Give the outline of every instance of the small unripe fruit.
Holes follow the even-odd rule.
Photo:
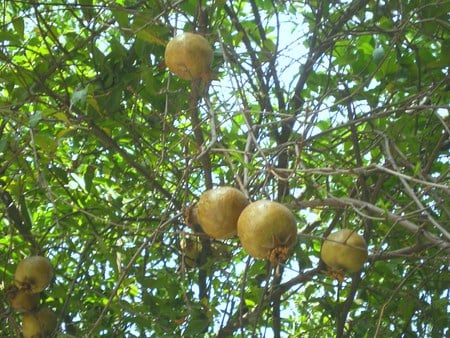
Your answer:
[[[341,230],[331,233],[324,242],[321,249],[321,257],[324,263],[333,270],[337,271],[341,270],[352,273],[361,270],[368,257],[367,245],[364,239],[353,230],[349,229],[341,229]]]
[[[31,256],[21,261],[18,265],[15,272],[15,284],[19,289],[23,289],[30,293],[38,293],[44,290],[50,283],[53,277],[53,268],[50,262],[46,257],[40,256]]]
[[[184,236],[180,241],[180,247],[183,253],[184,264],[189,268],[193,268],[198,266],[202,251],[202,245],[201,241],[197,238],[189,236]]]
[[[186,32],[173,37],[166,46],[165,53],[165,62],[170,71],[182,79],[190,80],[200,78],[206,82],[208,82],[214,77],[211,68],[213,57],[213,51],[208,41],[202,36],[198,34]]]
[[[6,290],[6,295],[12,309],[19,312],[24,312],[33,310],[37,308],[39,304],[40,300],[40,295],[36,294],[30,293],[23,289],[18,289],[16,285],[10,285]]]
[[[49,337],[56,328],[57,324],[57,317],[55,313],[51,310],[47,308],[43,308],[36,312],[28,312],[23,315],[22,322],[22,331],[24,338],[42,338]]]
[[[372,54],[372,58],[375,63],[378,64],[382,61],[385,55],[385,51],[384,51],[383,47],[377,47],[373,50]]]
[[[201,195],[196,207],[196,212],[191,214],[196,214],[196,220],[206,234],[215,239],[226,239],[235,236],[237,229],[237,221],[243,209],[250,203],[244,194],[236,188],[225,186],[208,190]]]
[[[289,209],[280,203],[267,200],[261,200],[252,203],[243,210],[239,218],[237,229],[240,241],[245,251],[251,256],[255,258],[266,259],[270,260],[273,264],[277,264],[289,258],[297,241],[297,233],[296,218]]]

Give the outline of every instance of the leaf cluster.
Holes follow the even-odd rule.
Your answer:
[[[401,336],[444,337],[448,332],[450,227],[448,206],[450,69],[449,1],[304,1],[115,1],[84,0],[72,3],[53,1],[8,1],[1,4],[0,55],[0,279],[11,280],[16,263],[29,254],[45,254],[54,264],[57,278],[42,300],[59,315],[61,336],[169,336],[284,336]],[[185,225],[184,214],[204,190],[221,185],[235,185],[253,200],[274,199],[288,206],[297,216],[299,239],[294,257],[274,272],[265,262],[250,260],[235,239],[218,242]],[[202,33],[214,48],[218,80],[208,84],[180,80],[164,69],[164,46],[171,37],[184,30]],[[331,279],[320,259],[321,241],[334,229],[349,227],[363,234],[369,245],[370,258],[362,272],[347,276],[341,284]],[[185,266],[180,242],[187,232],[202,242],[202,254],[196,267]],[[0,331],[6,335],[19,335],[18,319],[3,302]]]

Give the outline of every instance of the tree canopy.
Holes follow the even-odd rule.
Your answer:
[[[449,207],[450,0],[336,1],[221,0],[19,1],[2,2],[0,38],[0,269],[2,302],[0,328],[1,336],[20,336],[22,314],[12,310],[5,295],[19,261],[31,255],[48,256],[56,272],[52,283],[40,296],[41,307],[49,307],[58,317],[57,337],[344,337],[443,337],[449,335],[449,295],[450,211]],[[234,186],[252,202],[265,199],[280,202],[295,214],[298,237],[292,257],[276,266],[247,255],[236,238],[216,240],[205,235],[197,225],[187,225],[185,216],[204,191],[222,186]],[[203,35],[214,49],[213,81],[184,80],[169,72],[164,62],[165,45],[172,37],[185,31]],[[328,234],[342,228],[351,228],[365,238],[370,256],[361,271],[336,278],[320,259],[321,244]]]

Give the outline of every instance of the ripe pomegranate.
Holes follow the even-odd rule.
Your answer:
[[[16,285],[10,285],[6,290],[6,295],[9,303],[12,309],[19,312],[24,312],[33,310],[38,307],[40,300],[39,294],[29,294],[26,290],[22,289],[18,289]]]
[[[51,310],[47,308],[43,308],[35,312],[28,312],[23,315],[22,322],[22,331],[24,338],[42,338],[51,336],[51,333],[56,329],[57,325],[57,317],[55,313]]]
[[[248,205],[242,212],[238,220],[237,230],[239,238],[243,247],[248,254],[255,258],[268,259],[275,265],[289,258],[296,243],[297,239],[297,233],[296,218],[288,208],[277,202],[266,200],[259,200]]]
[[[46,257],[40,256],[31,256],[21,261],[18,265],[15,272],[15,284],[19,289],[23,289],[29,293],[38,293],[44,290],[50,283],[53,277],[53,268],[50,262]]]
[[[206,234],[215,239],[225,239],[233,237],[236,233],[237,229],[237,221],[242,211],[249,203],[249,202],[246,196],[236,188],[225,186],[214,189],[208,190],[201,195],[196,207],[196,212],[191,212],[191,215],[195,215],[196,220],[190,220],[198,223]]]
[[[170,71],[182,79],[189,80],[200,78],[207,83],[214,78],[214,76],[211,70],[211,66],[213,59],[213,51],[210,44],[208,42],[204,37],[198,34],[186,32],[173,37],[166,46],[165,53],[165,62]]]
[[[364,239],[353,230],[349,229],[341,229],[329,235],[324,242],[321,249],[321,258],[328,267],[336,271],[344,271],[352,273],[361,270],[368,256],[367,245]]]

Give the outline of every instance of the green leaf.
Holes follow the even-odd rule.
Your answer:
[[[78,105],[79,104],[82,108],[85,104],[88,91],[88,86],[87,86],[83,88],[77,88],[73,93],[71,99],[71,104],[76,105]]]
[[[131,27],[136,35],[136,37],[150,43],[165,46],[167,42],[166,37],[167,37],[168,29],[159,25],[152,24],[148,22],[149,21],[141,17],[136,17]]]
[[[210,322],[206,319],[193,319],[189,321],[188,325],[183,333],[184,336],[196,336],[201,334],[204,333],[207,328]]]
[[[0,41],[5,42],[7,41],[17,43],[15,42],[19,42],[20,38],[20,36],[12,32],[5,30],[0,30]]]
[[[36,145],[49,155],[50,155],[56,152],[57,148],[57,143],[54,137],[51,136],[46,134],[40,133],[34,135],[34,141]]]
[[[24,194],[21,194],[20,201],[20,210],[24,226],[26,229],[31,230],[32,228],[32,224],[31,215],[27,206],[27,202]]]
[[[43,116],[42,111],[37,111],[31,115],[29,119],[29,123],[31,128],[33,128],[37,126],[37,125],[41,120]]]
[[[15,33],[17,33],[22,40],[24,36],[24,28],[25,26],[23,17],[17,17],[12,20],[12,23],[15,31]]]
[[[263,45],[264,49],[272,53],[274,53],[276,50],[276,44],[270,39],[265,39],[263,43]]]
[[[120,27],[123,28],[128,28],[129,26],[129,18],[128,14],[125,10],[119,9],[115,9],[111,11],[114,17],[117,21]]]
[[[88,193],[92,192],[91,191],[92,185],[93,180],[95,176],[96,168],[93,166],[88,166],[88,167],[84,176],[85,188]]]

